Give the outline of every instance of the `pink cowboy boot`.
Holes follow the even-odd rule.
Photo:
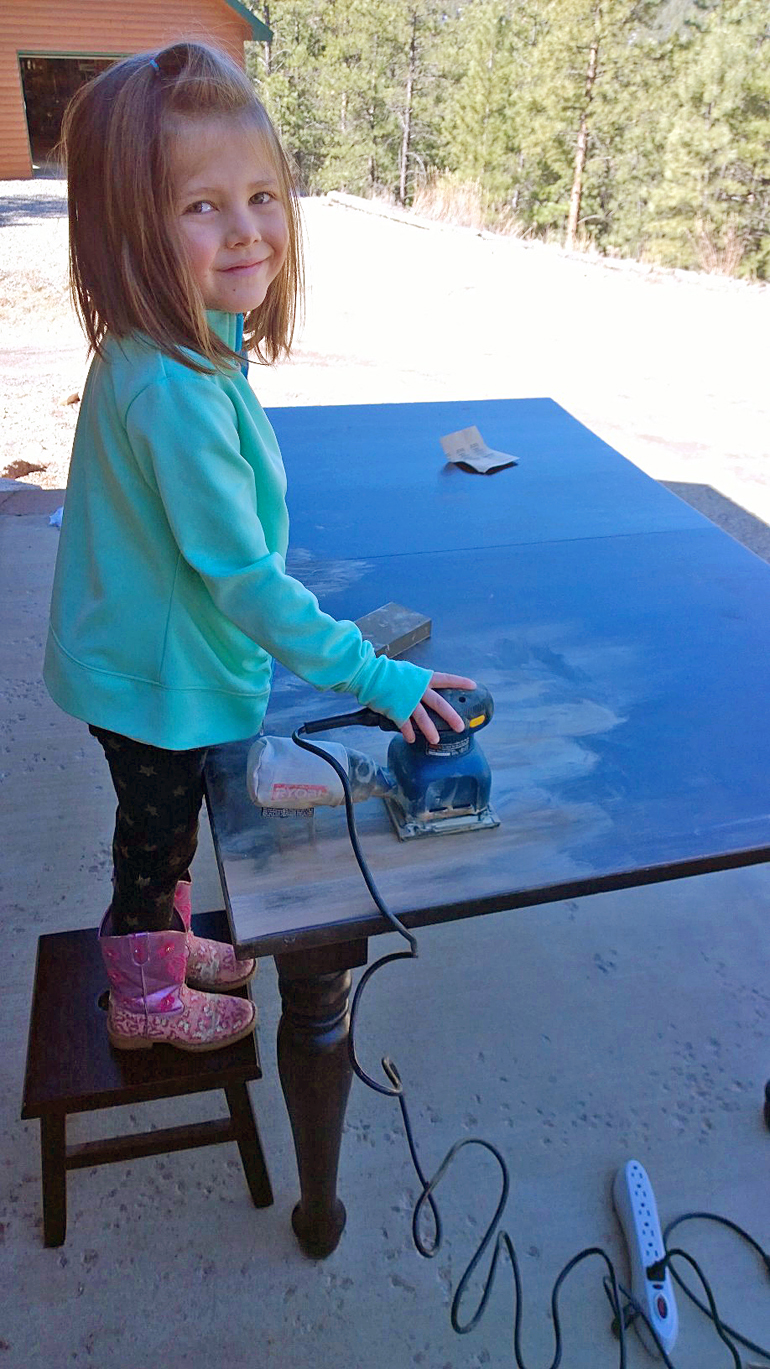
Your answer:
[[[187,1051],[211,1051],[239,1041],[253,1031],[256,1019],[256,1009],[250,999],[207,994],[191,989],[185,983],[187,957],[186,934],[180,920],[178,930],[138,933],[121,936],[111,935],[110,912],[103,919],[99,933],[100,945],[110,985],[107,1031],[112,1045],[121,1050],[147,1049],[156,1044],[166,1044]]]
[[[191,930],[191,881],[178,881],[174,898],[174,908],[181,918],[187,933],[188,958],[187,965],[187,983],[192,987],[211,991],[236,989],[248,983],[256,972],[257,962],[252,958],[238,960],[231,945],[196,936]]]

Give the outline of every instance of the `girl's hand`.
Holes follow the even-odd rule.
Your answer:
[[[464,730],[465,724],[454,708],[436,690],[446,688],[476,689],[476,683],[469,678],[443,673],[434,673],[421,701],[400,730],[407,743],[414,743],[416,726],[433,746],[439,743],[439,735],[435,725],[426,710],[426,705],[459,732]]]

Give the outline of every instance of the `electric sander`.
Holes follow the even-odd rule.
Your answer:
[[[458,733],[433,711],[427,709],[439,733],[439,742],[432,745],[420,731],[411,745],[400,734],[391,741],[388,752],[388,769],[394,780],[394,788],[384,796],[386,806],[399,839],[497,826],[499,822],[490,805],[491,769],[476,740],[476,735],[493,717],[493,702],[488,690],[479,685],[473,692],[456,689],[440,691],[465,722],[464,732]]]
[[[397,835],[401,840],[499,826],[499,820],[490,805],[491,770],[476,740],[476,734],[489,723],[494,713],[491,695],[484,686],[472,690],[452,689],[439,690],[466,724],[460,734],[433,711],[427,709],[438,731],[438,744],[431,744],[420,731],[411,745],[398,735],[390,743],[386,767],[380,766],[368,756],[335,743],[321,743],[321,749],[333,756],[346,772],[354,802],[375,796],[383,798]],[[337,806],[345,802],[342,781],[325,760],[301,749],[288,738],[260,737],[250,749],[247,766],[250,799],[267,815],[306,812],[318,806]],[[377,727],[385,731],[400,731],[395,723],[370,709],[366,708],[305,723],[300,732],[304,735],[351,726]]]

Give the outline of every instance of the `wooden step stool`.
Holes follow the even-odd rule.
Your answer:
[[[262,1078],[254,1034],[221,1050],[195,1054],[163,1045],[147,1050],[122,1052],[111,1047],[106,1032],[107,980],[95,928],[39,937],[30,1024],[21,1119],[40,1118],[44,1236],[45,1246],[61,1246],[66,1236],[66,1171],[231,1141],[237,1142],[254,1206],[269,1207],[273,1197],[246,1082]],[[67,1146],[66,1141],[67,1114],[203,1092],[224,1089],[230,1117]],[[193,930],[199,935],[229,942],[226,914],[222,910],[193,917]],[[247,997],[248,987],[236,992]]]

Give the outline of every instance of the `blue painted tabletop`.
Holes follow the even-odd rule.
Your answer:
[[[770,731],[765,722],[770,686],[770,567],[621,457],[550,399],[275,410],[270,415],[285,455],[292,526],[290,570],[310,586],[331,615],[356,618],[391,600],[426,613],[433,621],[431,638],[408,653],[419,664],[471,675],[491,688],[496,716],[478,740],[492,767],[497,829],[400,843],[379,799],[357,805],[356,815],[367,860],[389,907],[413,925],[513,908],[770,858]],[[343,809],[317,810],[315,819],[263,819],[247,798],[244,767],[250,738],[212,751],[206,775],[212,827],[236,945],[262,954],[349,939],[383,930],[350,851]],[[287,736],[300,722],[355,707],[349,698],[320,694],[278,667],[265,731]],[[485,477],[446,466],[439,437],[475,424],[489,446],[518,456],[519,464]],[[347,729],[327,735],[384,760],[390,738],[376,731]]]

